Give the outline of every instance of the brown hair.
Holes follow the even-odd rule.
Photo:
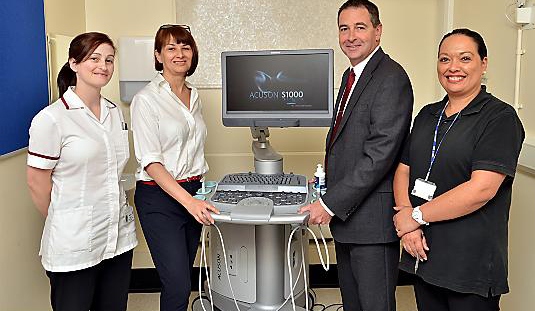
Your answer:
[[[111,39],[105,34],[97,32],[87,32],[89,33],[84,33],[77,36],[71,41],[68,54],[68,59],[74,59],[74,63],[80,63],[84,61],[102,44],[109,44],[115,51],[116,49]],[[59,92],[59,96],[62,96],[67,90],[69,86],[76,85],[77,80],[76,78],[76,74],[70,67],[69,60],[63,66],[58,74],[57,81]]]
[[[374,28],[381,24],[379,16],[379,12],[378,8],[375,4],[370,1],[366,0],[348,0],[339,8],[338,13],[338,18],[339,18],[342,11],[346,9],[351,7],[362,8],[366,8],[370,16],[370,19],[372,24]]]
[[[193,54],[190,67],[185,76],[190,76],[194,73],[196,68],[198,64],[198,49],[194,39],[189,31],[189,27],[182,25],[162,25],[156,33],[154,45],[154,50],[161,54],[162,48],[171,40],[175,40],[177,44],[182,43],[190,46],[192,50]],[[163,71],[163,64],[158,61],[155,56],[154,60],[155,62],[155,71]]]

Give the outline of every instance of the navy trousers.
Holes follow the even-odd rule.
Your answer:
[[[81,270],[69,272],[54,272],[46,271],[47,276],[49,277],[51,289],[51,303],[53,311],[121,311],[127,309],[127,302],[133,251],[131,250],[120,255],[103,261],[95,266]]]
[[[186,209],[158,186],[148,185],[138,182],[136,188],[134,199],[142,229],[162,284],[160,299],[160,311],[186,311],[191,290],[191,275],[193,271],[193,265],[199,242],[202,227],[189,213]],[[202,185],[199,181],[181,183],[179,184],[193,196]]]

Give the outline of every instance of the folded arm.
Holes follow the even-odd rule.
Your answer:
[[[430,201],[420,206],[424,220],[430,223],[458,218],[472,213],[484,206],[489,201],[494,197],[505,178],[505,174],[492,171],[480,170],[473,171],[469,180],[446,192]],[[412,207],[402,207],[394,217],[394,223],[398,232],[398,237],[410,232],[416,230],[420,226],[412,217]]]
[[[27,166],[27,183],[29,187],[31,197],[38,210],[42,215],[46,217],[48,213],[48,209],[51,201],[52,181],[51,177],[52,173],[52,169],[41,169]]]

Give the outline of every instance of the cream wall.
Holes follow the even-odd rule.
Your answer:
[[[456,0],[455,4],[454,27],[467,27],[480,32],[486,41],[489,53],[488,80],[488,89],[496,96],[509,103],[513,103],[514,89],[516,37],[516,28],[506,20],[504,15],[505,1],[471,0]],[[514,185],[509,228],[509,279],[511,292],[502,298],[501,308],[505,311],[513,311],[532,310],[535,302],[533,298],[533,290],[535,286],[535,269],[533,265],[535,261],[535,250],[531,230],[535,216],[533,193],[535,186],[535,175],[524,170],[517,171]],[[524,31],[524,40],[523,45],[526,52],[522,62],[522,77],[520,97],[520,101],[524,106],[519,112],[528,137],[535,138],[535,90],[532,86],[535,76],[535,30]]]
[[[0,160],[0,191],[3,215],[0,219],[0,247],[3,251],[0,257],[0,310],[48,310],[49,288],[37,255],[43,220],[33,206],[26,190],[25,175],[25,154]],[[439,95],[435,74],[436,46],[442,34],[443,4],[445,0],[409,0],[403,1],[377,0],[384,26],[382,45],[389,54],[406,68],[412,81],[415,93],[415,113],[426,103],[436,100]],[[101,31],[110,35],[115,41],[122,36],[153,36],[159,25],[176,21],[176,0],[147,1],[143,0],[45,0],[47,31],[53,34],[73,35],[86,31]],[[515,31],[504,22],[502,1],[458,0],[455,9],[454,26],[468,26],[481,31],[488,43],[490,52],[489,87],[494,94],[507,101],[512,102],[514,69],[514,41]],[[535,176],[520,172],[517,177],[511,216],[510,278],[512,293],[503,298],[502,310],[529,310],[533,304],[531,289],[535,287],[535,269],[531,268],[535,258],[532,242],[525,234],[535,216],[531,205]],[[221,89],[200,89],[209,133],[206,150],[211,170],[208,177],[215,180],[227,172],[252,170],[251,139],[249,128],[223,128],[221,121]],[[311,176],[316,163],[322,162],[326,129],[272,129],[271,134],[273,146],[285,156],[285,170]],[[535,89],[527,87],[524,82],[521,95],[525,108],[520,113],[528,133],[535,134],[535,103],[527,101],[535,96]],[[535,30],[525,32],[525,47],[528,52],[524,60],[523,81],[532,81],[534,73],[526,68],[534,68]],[[152,266],[145,243],[141,243],[135,251],[134,267]],[[119,102],[118,74],[115,74],[108,87],[103,90],[104,95],[114,101]],[[293,36],[299,41],[299,31],[307,31],[306,14],[317,14],[317,12],[302,12],[303,20],[297,21],[303,25]],[[335,28],[336,12],[322,12],[325,18],[333,21]],[[132,173],[136,167],[132,158],[127,168]],[[335,45],[335,58],[344,58]],[[212,25],[208,20],[205,27],[224,27],[224,25]],[[128,106],[123,103],[122,107],[128,119]],[[25,291],[33,294],[22,296]],[[419,16],[410,18],[411,14]]]
[[[434,70],[437,39],[442,25],[441,14],[441,6],[438,1],[419,0],[397,1],[380,0],[376,2],[380,8],[383,27],[382,45],[385,51],[404,66],[411,78],[415,93],[416,108],[436,99],[437,89]],[[180,1],[170,0],[159,0],[157,6],[150,2],[141,0],[90,0],[85,5],[87,31],[101,31],[110,35],[116,41],[121,36],[153,36],[161,24],[178,22],[182,23],[189,20],[181,10]],[[209,179],[220,179],[225,173],[254,170],[251,151],[251,136],[249,128],[224,128],[221,119],[221,88],[206,88],[199,91],[204,105],[203,113],[208,127],[208,138],[206,144],[206,157],[210,166]],[[271,142],[275,149],[284,156],[284,170],[311,176],[317,163],[323,162],[324,142],[327,130],[323,128],[303,128],[301,129],[271,129]],[[341,72],[349,65],[337,45],[336,9],[319,16],[333,28],[324,30],[332,33],[333,41],[325,44],[335,50],[335,58],[340,64],[334,71]],[[302,39],[310,26],[305,27],[307,14],[317,20],[317,12],[312,8],[304,9],[300,13],[302,21],[285,26],[293,31],[284,34],[288,41]],[[142,241],[135,251],[134,267],[152,267],[147,245]],[[117,73],[103,93],[112,100],[119,102],[118,74]],[[425,12],[425,27],[421,27],[422,20],[408,19],[398,13],[403,11],[410,12],[420,10]],[[213,35],[217,35],[217,30],[228,26],[219,24],[215,25],[205,20],[202,26],[215,30]],[[419,29],[419,36],[407,36],[406,29]],[[135,162],[132,157],[126,169],[133,172],[135,168]],[[128,119],[128,106],[123,104],[123,110]],[[193,7],[203,1],[199,0],[188,3]],[[335,75],[335,86],[339,85],[339,76]],[[432,43],[421,45],[419,40]],[[212,7],[206,6],[204,10],[210,11]],[[214,10],[213,15],[222,13]],[[211,48],[202,46],[199,50]],[[117,59],[119,66],[122,59]]]
[[[44,220],[32,203],[26,185],[26,152],[23,151],[13,156],[0,159],[0,170],[1,174],[0,183],[1,212],[0,223],[0,310],[50,310],[49,303],[49,289],[48,280],[41,265],[38,253],[41,234]],[[85,19],[84,0],[45,0],[45,7],[47,32],[54,33],[75,34],[85,31]],[[66,10],[70,14],[65,14]]]

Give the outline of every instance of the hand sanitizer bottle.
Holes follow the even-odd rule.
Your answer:
[[[315,178],[314,189],[315,187],[316,191],[323,193],[321,194],[325,193],[326,189],[325,174],[322,164],[317,164],[317,168],[315,174],[314,173]]]

